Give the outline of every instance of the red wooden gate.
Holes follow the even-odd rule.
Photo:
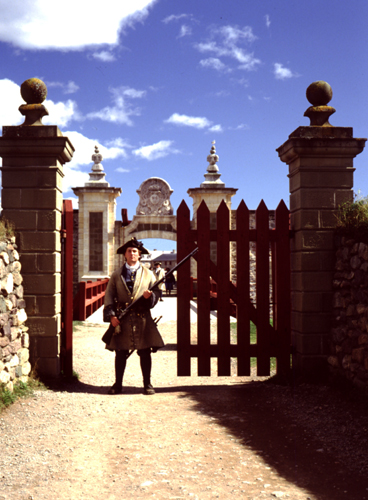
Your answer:
[[[67,377],[71,377],[73,373],[73,283],[73,209],[71,200],[63,200],[62,227],[62,232],[61,236],[62,240],[62,290],[61,294],[62,308],[62,333],[61,344],[62,349],[61,364],[63,372]]]
[[[255,214],[256,229],[249,229],[249,210],[242,200],[236,212],[236,229],[230,229],[230,212],[223,200],[217,211],[217,230],[210,229],[210,214],[207,206],[203,200],[197,212],[197,229],[191,229],[189,209],[183,200],[177,212],[177,244],[178,262],[197,246],[199,250],[195,257],[197,264],[197,341],[191,341],[190,310],[191,286],[189,261],[178,269],[178,376],[187,376],[191,375],[191,357],[198,358],[198,376],[211,376],[211,358],[217,358],[218,376],[229,376],[231,372],[231,358],[237,358],[237,375],[250,376],[251,358],[257,358],[257,376],[270,376],[270,358],[276,358],[276,370],[278,374],[288,374],[290,370],[290,251],[289,211],[282,200],[275,212],[275,229],[269,229],[269,211],[262,200]],[[210,310],[210,278],[217,282],[217,337],[215,342],[211,335]],[[250,242],[256,243],[256,302],[252,302],[250,296]],[[231,241],[236,247],[236,284],[230,281]],[[230,320],[230,298],[237,306],[236,336],[231,334]],[[217,266],[210,258],[211,241],[217,243]],[[251,342],[250,327],[252,322],[256,328],[256,343]],[[272,292],[272,309],[270,305],[270,285]]]

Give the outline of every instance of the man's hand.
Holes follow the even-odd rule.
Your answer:
[[[152,293],[152,291],[146,290],[143,292],[143,296],[145,299],[149,299],[151,297]]]
[[[114,328],[120,324],[120,322],[116,316],[111,316],[111,320],[110,318],[111,323]]]

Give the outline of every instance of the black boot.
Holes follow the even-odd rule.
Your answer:
[[[151,372],[152,363],[151,356],[151,349],[149,348],[147,349],[139,350],[138,353],[140,357],[140,362],[143,378],[144,394],[151,395],[155,394],[155,391],[152,386],[150,378]]]
[[[125,371],[127,355],[128,351],[122,350],[118,350],[120,351],[116,351],[115,364],[115,382],[111,388],[109,389],[108,394],[120,394],[124,391],[122,386],[124,373]]]

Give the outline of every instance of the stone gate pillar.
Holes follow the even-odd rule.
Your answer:
[[[333,269],[335,260],[334,239],[334,230],[336,226],[335,213],[341,203],[353,199],[353,158],[363,151],[366,139],[354,139],[351,127],[334,127],[329,124],[328,119],[335,109],[327,105],[332,97],[331,87],[325,82],[319,81],[310,85],[307,90],[307,97],[312,106],[308,108],[304,115],[310,118],[310,126],[301,126],[291,133],[288,140],[277,149],[281,160],[289,165],[291,228],[294,233],[291,242],[291,262],[292,342],[294,350],[294,366],[300,375],[307,378],[317,378],[327,372],[328,338],[331,326]]]
[[[46,97],[47,91],[45,84],[40,80],[34,78],[24,82],[21,87],[21,94],[26,103],[20,106],[19,110],[26,117],[22,126],[3,126],[3,135],[0,139],[0,155],[3,159],[2,174],[2,216],[14,223],[21,259],[24,293],[28,319],[26,324],[29,328],[31,363],[41,373],[51,376],[60,375],[61,293],[61,229],[63,164],[71,160],[74,149],[68,138],[63,136],[57,126],[44,126],[41,120],[48,112],[42,103]]]
[[[94,163],[89,174],[89,181],[85,183],[84,187],[74,187],[73,192],[79,197],[78,224],[78,282],[108,278],[114,270],[115,246],[114,232],[116,216],[116,199],[122,192],[121,188],[110,187],[109,183],[105,180],[105,173],[101,162],[103,158],[96,145],[92,159]]]
[[[217,225],[216,220],[216,213],[223,199],[229,210],[229,216],[231,219],[231,200],[238,190],[235,188],[229,188],[225,187],[225,183],[220,179],[221,175],[218,168],[217,163],[220,157],[216,154],[215,141],[213,141],[210,153],[207,157],[208,165],[206,174],[204,174],[205,182],[201,183],[199,188],[191,188],[187,191],[189,196],[193,198],[193,227],[196,227],[197,221],[197,212],[202,200],[204,200],[210,212],[210,221],[211,229],[216,229]],[[217,263],[217,245],[215,241],[210,243],[211,260],[215,263]],[[192,262],[192,274],[196,276],[196,266],[194,262]]]

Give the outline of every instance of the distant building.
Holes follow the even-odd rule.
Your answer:
[[[155,262],[160,262],[162,268],[167,268],[172,269],[177,263],[177,254],[175,250],[170,252],[166,252],[154,250],[147,255],[142,255],[141,263],[148,266],[148,267],[153,268]]]

